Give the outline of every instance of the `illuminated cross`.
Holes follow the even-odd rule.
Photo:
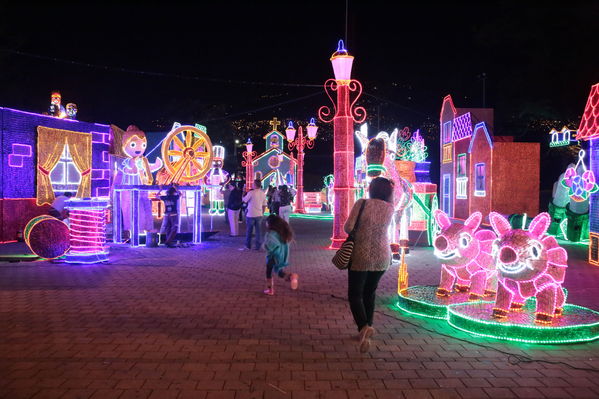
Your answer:
[[[273,127],[272,131],[278,131],[277,127],[281,124],[277,119],[276,117],[272,117],[274,118],[268,123]]]

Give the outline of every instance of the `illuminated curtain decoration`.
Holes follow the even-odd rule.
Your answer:
[[[115,125],[110,125],[112,133],[112,140],[109,151],[110,151],[110,154],[123,158],[127,158],[129,156],[122,150],[123,142],[123,138],[125,131],[117,126]]]
[[[67,137],[67,143],[74,163],[81,175],[81,181],[76,196],[80,198],[91,197],[91,175],[92,149],[91,134],[78,132],[68,132]]]
[[[54,168],[60,159],[66,140],[65,134],[56,132],[67,132],[39,126],[37,129],[38,133],[37,152],[38,159],[37,164],[37,205],[51,204],[55,198],[50,178],[50,173]]]
[[[82,177],[77,193],[77,197],[89,197],[91,194],[91,171],[92,151],[91,134],[87,133],[37,126],[38,136],[37,153],[38,157],[37,170],[37,204],[42,205],[47,203],[51,204],[55,197],[50,178],[50,173],[54,168],[60,159],[65,144],[68,144],[71,155],[74,163]]]
[[[562,180],[561,184],[569,189],[569,195],[571,199],[577,202],[582,202],[587,200],[591,194],[598,191],[599,187],[596,183],[596,178],[593,171],[587,169],[584,163],[585,150],[580,150],[577,164],[573,167],[569,167],[566,171]],[[578,170],[582,166],[583,173],[579,175]]]

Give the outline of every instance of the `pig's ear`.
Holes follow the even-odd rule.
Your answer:
[[[548,229],[551,222],[551,218],[548,213],[544,212],[536,216],[531,222],[529,226],[529,231],[531,235],[538,238],[544,235]]]
[[[469,228],[473,231],[477,230],[482,220],[482,215],[479,211],[475,211],[477,212],[472,213],[469,218],[465,221],[464,225]]]
[[[441,228],[443,230],[444,230],[450,226],[451,226],[451,222],[449,218],[446,213],[439,209],[438,209],[434,211],[434,217],[436,221]]]
[[[491,212],[489,215],[489,219],[492,227],[498,236],[501,236],[511,230],[511,226],[507,220],[497,212]]]

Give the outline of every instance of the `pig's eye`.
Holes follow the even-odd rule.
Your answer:
[[[459,239],[459,244],[461,248],[467,248],[470,243],[472,239],[470,235],[468,234],[462,234]]]

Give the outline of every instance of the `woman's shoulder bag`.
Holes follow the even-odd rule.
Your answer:
[[[364,200],[361,205],[355,224],[352,230],[346,239],[336,253],[332,259],[332,262],[338,269],[343,270],[349,267],[354,246],[355,234],[359,226],[360,218],[366,202],[366,200]]]

